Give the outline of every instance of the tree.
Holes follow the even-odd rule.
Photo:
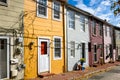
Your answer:
[[[120,15],[120,0],[111,0],[111,11],[112,9],[115,16]]]

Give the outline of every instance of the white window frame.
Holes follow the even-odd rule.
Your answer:
[[[80,22],[81,30],[85,32],[86,31],[85,22],[85,16],[81,15],[80,16]],[[81,19],[82,19],[82,20],[81,21]],[[84,20],[84,21],[83,22],[83,20]]]
[[[54,60],[58,60],[62,59],[62,37],[56,36],[54,36],[53,39],[54,43],[53,41],[53,48],[54,48],[53,51],[54,54],[53,55]],[[61,57],[55,57],[55,46],[54,46],[55,44],[55,38],[59,38],[61,41],[61,50],[60,48],[61,52],[60,55],[61,53]]]
[[[74,58],[75,56],[75,41],[70,41],[70,53],[71,58]],[[71,50],[72,51],[74,51],[73,56],[72,54]],[[73,44],[74,42],[74,46]]]
[[[52,11],[53,15],[52,15],[54,20],[61,21],[61,3],[59,1],[53,0],[53,13]],[[60,10],[59,13],[60,11],[59,15],[59,19],[54,17],[54,2],[57,2],[60,6]]]
[[[68,23],[69,23],[68,26],[69,24],[69,29],[75,30],[75,12],[74,12],[71,10],[69,10],[68,13],[69,18]],[[71,21],[74,22],[74,26],[72,27],[70,27],[70,23]],[[71,19],[71,17],[70,13],[73,13],[74,15],[74,19]]]
[[[8,6],[8,0],[6,0],[6,3],[5,3],[1,1],[0,0],[0,5],[7,6]]]
[[[37,0],[37,17],[46,18],[48,18],[48,6],[47,8],[48,4],[48,0],[46,0],[46,16],[39,14],[38,10],[39,0]]]
[[[9,45],[7,45],[7,77],[5,78],[9,79],[10,72],[9,74],[10,70],[9,68],[10,66],[10,62],[9,64],[10,60],[10,58],[9,54],[10,56]],[[9,41],[9,37],[6,37],[2,36],[4,37],[0,36],[0,39],[7,39],[7,44],[11,43]]]

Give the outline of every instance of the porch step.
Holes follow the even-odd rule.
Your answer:
[[[41,78],[52,76],[56,74],[53,73],[41,73],[37,75]]]

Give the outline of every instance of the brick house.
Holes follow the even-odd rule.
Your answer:
[[[89,24],[90,36],[89,51],[89,65],[92,66],[97,63],[99,63],[100,57],[103,57],[103,20],[100,19],[94,16],[91,16],[89,19]]]

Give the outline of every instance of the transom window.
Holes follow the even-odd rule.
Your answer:
[[[85,17],[82,15],[80,15],[80,18],[81,28],[84,32],[85,30]]]
[[[68,13],[69,19],[69,28],[74,29],[75,29],[75,15],[73,11],[69,11],[69,15]]]
[[[61,58],[61,38],[54,38],[54,58]]]
[[[37,12],[38,10],[37,14],[38,13],[39,16],[44,16],[42,17],[47,16],[47,0],[37,0],[38,8]]]
[[[75,57],[75,41],[72,41],[70,42],[71,46],[71,57]]]
[[[53,2],[54,14],[54,18],[56,19],[60,19],[60,2],[56,1]]]

